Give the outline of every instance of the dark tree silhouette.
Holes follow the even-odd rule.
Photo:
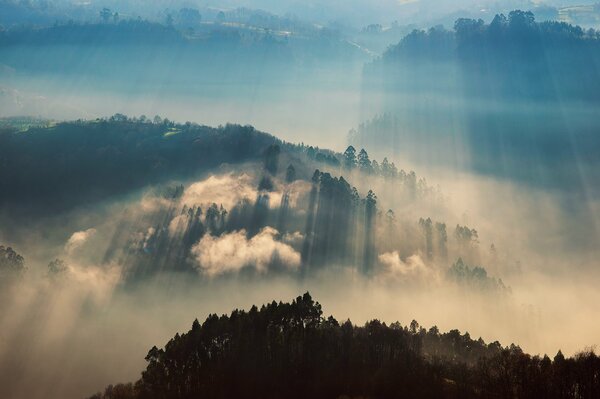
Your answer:
[[[286,181],[287,183],[291,183],[295,181],[296,179],[296,171],[293,165],[291,163],[286,170]]]
[[[457,329],[442,334],[435,326],[427,330],[414,321],[403,327],[398,322],[387,325],[377,320],[370,321],[361,327],[353,325],[349,320],[341,323],[331,316],[324,318],[321,306],[307,293],[288,303],[272,302],[259,308],[253,306],[249,311],[235,310],[229,315],[209,315],[202,325],[196,319],[187,333],[177,334],[163,348],[153,347],[146,356],[147,366],[136,384],[117,384],[91,397],[95,399],[137,398],[142,399],[231,398],[331,398],[354,397],[389,398],[570,398],[595,399],[600,392],[600,359],[591,350],[567,359],[559,352],[552,361],[549,357],[529,356],[514,344],[504,348],[497,341],[487,344],[481,339],[472,339],[468,333],[461,334]]]
[[[279,145],[274,144],[268,147],[265,152],[265,168],[271,175],[275,176],[278,170],[279,156],[281,151]]]
[[[355,168],[357,164],[356,154],[356,150],[352,145],[348,146],[343,155],[343,162],[344,168],[350,170]]]

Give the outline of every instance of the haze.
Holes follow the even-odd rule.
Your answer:
[[[600,344],[600,136],[600,7],[592,1],[427,1],[326,1],[215,0],[211,1],[0,1],[0,396],[8,398],[83,398],[112,383],[138,380],[148,350],[189,329],[194,319],[291,298],[308,291],[323,305],[324,313],[359,325],[371,319],[459,330],[489,342],[515,343],[531,354],[573,354]]]

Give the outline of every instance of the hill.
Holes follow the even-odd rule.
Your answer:
[[[196,319],[188,332],[176,335],[161,349],[153,346],[146,358],[148,364],[137,383],[112,386],[89,399],[155,398],[160,399],[205,397],[210,398],[336,398],[359,397],[386,398],[595,398],[600,392],[600,359],[591,350],[566,359],[559,350],[554,358],[527,355],[516,344],[505,347],[497,342],[487,344],[481,339],[472,339],[468,333],[461,334],[457,329],[442,334],[435,326],[427,330],[414,321],[408,327],[395,323],[388,325],[377,320],[368,321],[364,326],[355,326],[349,320],[341,323],[331,316],[324,318],[321,306],[307,293],[289,303],[273,302],[258,308],[254,305],[249,311],[235,310],[229,315],[210,315],[202,325]]]

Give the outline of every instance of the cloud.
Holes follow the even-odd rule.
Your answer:
[[[437,274],[435,270],[425,264],[425,263],[419,255],[413,255],[409,257],[404,261],[402,260],[397,250],[392,252],[387,252],[379,255],[378,259],[385,267],[384,275],[386,280],[390,279],[402,281],[414,280],[429,281],[437,279]]]
[[[283,235],[282,240],[284,242],[291,245],[296,245],[294,246],[300,245],[303,241],[305,237],[301,232],[297,231],[292,233],[287,233]]]
[[[187,188],[184,192],[181,202],[189,206],[200,205],[208,205],[214,203],[219,205],[223,205],[226,209],[230,209],[240,201],[245,198],[254,199],[257,197],[257,192],[250,176],[246,174],[242,174],[238,176],[231,174],[217,176],[212,176],[205,180],[194,183]]]
[[[192,184],[186,188],[181,199],[181,203],[190,206],[200,205],[207,206],[215,203],[224,207],[229,210],[245,198],[249,199],[253,201],[258,197],[259,193],[257,186],[250,175],[244,173],[237,175],[232,173],[221,175],[214,175],[204,180]],[[311,189],[311,184],[307,182],[298,180],[286,186],[285,192],[288,196],[288,204],[290,208],[295,208],[300,197]],[[285,191],[276,190],[271,192],[261,192],[268,195],[270,209],[279,208]],[[276,189],[281,187],[274,181]]]
[[[95,235],[97,231],[93,228],[91,228],[86,230],[73,233],[65,245],[64,249],[67,254],[71,255],[84,245],[87,241]]]
[[[293,268],[300,266],[300,254],[289,245],[276,240],[278,232],[274,228],[266,227],[255,236],[248,240],[245,229],[216,237],[205,235],[192,249],[192,254],[198,263],[200,271],[209,276],[215,276],[240,270],[245,267],[253,267],[260,272],[265,272],[270,264],[276,260],[288,267]]]

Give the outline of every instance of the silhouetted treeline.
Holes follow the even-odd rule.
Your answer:
[[[426,330],[415,321],[406,327],[396,322],[388,325],[377,320],[368,321],[364,326],[355,326],[349,320],[341,323],[332,317],[324,317],[321,307],[307,292],[290,303],[273,302],[260,308],[253,306],[250,311],[236,310],[229,315],[211,314],[202,325],[196,320],[188,333],[177,334],[161,349],[153,347],[145,358],[148,364],[136,384],[119,384],[91,397],[97,399],[117,399],[134,398],[147,399],[196,398],[344,398],[348,397],[403,398],[597,398],[600,393],[600,359],[590,350],[566,359],[560,352],[553,358],[527,355],[517,346],[504,347],[497,342],[487,344],[480,338],[476,340],[456,330],[441,334],[436,326]]]
[[[280,142],[272,136],[257,131],[251,126],[228,125],[216,128],[187,123],[178,124],[156,117],[154,121],[144,118],[134,121],[122,115],[116,115],[112,118],[86,122],[64,122],[49,128],[32,128],[22,133],[5,127],[0,130],[0,207],[25,208],[32,214],[68,209],[73,206],[88,201],[98,201],[112,195],[128,193],[135,189],[162,182],[169,179],[192,177],[224,163],[232,164],[261,159],[267,145]]]

